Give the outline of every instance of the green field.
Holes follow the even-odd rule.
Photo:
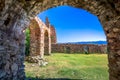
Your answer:
[[[45,56],[45,57],[49,64],[47,66],[41,67],[40,67],[35,64],[34,65],[29,63],[25,62],[26,67],[25,71],[28,78],[32,78],[32,80],[36,79],[36,77],[42,79],[57,79],[61,78],[65,80],[70,79],[75,80],[73,79],[84,80],[108,80],[108,70],[107,63],[108,65],[107,56],[106,54],[88,54],[90,55],[82,54],[68,54],[58,53],[54,53],[50,56]]]

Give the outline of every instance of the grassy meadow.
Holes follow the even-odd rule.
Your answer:
[[[25,62],[26,68],[25,67],[26,76],[29,78],[33,78],[30,80],[43,79],[53,79],[51,80],[57,79],[61,80],[62,79],[67,80],[71,79],[72,80],[78,79],[79,80],[108,80],[108,69],[107,65],[108,63],[107,58],[107,54],[87,54],[89,55],[83,54],[69,54],[65,53],[67,54],[59,53],[52,53],[52,55],[50,56],[45,56],[45,58],[48,62],[48,65],[46,66],[41,67],[36,64],[33,65],[33,64]]]

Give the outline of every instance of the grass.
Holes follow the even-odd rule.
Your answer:
[[[47,66],[41,67],[40,67],[35,64],[34,65],[29,63],[25,62],[26,67],[25,72],[26,70],[26,76],[28,77],[35,78],[31,80],[33,80],[36,78],[34,77],[39,77],[41,79],[56,79],[61,78],[65,80],[67,79],[71,79],[74,80],[72,79],[87,80],[108,80],[108,70],[107,63],[108,65],[107,56],[106,54],[91,54],[87,55],[83,54],[67,54],[59,53],[55,53],[50,56],[45,56],[45,57],[47,60],[49,64]]]

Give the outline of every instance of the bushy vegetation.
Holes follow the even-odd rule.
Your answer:
[[[38,79],[52,80],[57,79],[62,80],[60,79],[69,80],[77,80],[75,79],[80,80],[108,80],[108,69],[107,65],[108,63],[107,58],[107,54],[91,54],[87,55],[83,54],[67,54],[59,53],[55,53],[50,56],[45,56],[45,57],[49,64],[47,66],[41,67],[40,67],[35,64],[34,65],[29,63],[25,62],[26,67],[25,69],[27,77],[32,78],[32,80],[36,80],[36,76],[37,78]]]
[[[25,45],[26,45],[25,51],[25,55],[28,56],[30,52],[30,32],[29,28],[27,28],[25,33],[26,35]]]

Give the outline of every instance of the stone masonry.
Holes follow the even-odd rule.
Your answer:
[[[40,55],[42,59],[44,55],[44,54],[49,55],[51,54],[51,44],[53,44],[57,42],[56,37],[56,32],[54,26],[50,24],[48,17],[46,17],[46,22],[44,23],[37,17],[36,17],[32,20],[31,21],[29,26],[30,32],[30,56],[36,56]]]
[[[52,46],[52,51],[51,49],[52,53],[57,53],[55,52],[62,53],[85,53],[84,47],[85,48],[87,45],[88,49],[88,53],[101,53],[99,54],[107,53],[107,45],[101,45],[87,44],[69,44],[65,43],[67,44],[52,44],[51,48]]]
[[[49,55],[50,55],[51,51],[51,41],[50,43],[51,39],[51,36],[50,38],[51,30],[50,32],[51,27],[50,27],[45,24],[37,17],[36,17],[32,20],[31,21],[29,26],[30,34],[30,52],[29,56],[26,57],[26,60],[29,62],[38,63],[39,65],[43,65],[39,63],[43,63],[44,62],[40,62],[44,60],[44,54]],[[48,24],[50,25],[49,22]]]
[[[34,19],[37,14],[41,12],[50,8],[62,5],[67,5],[72,6],[77,8],[81,8],[86,10],[97,16],[101,22],[103,26],[105,33],[107,37],[108,45],[108,56],[109,76],[109,80],[120,80],[120,0],[0,0],[0,80],[25,80],[24,64],[25,48],[25,34],[24,36],[25,29],[29,26],[30,20]]]
[[[50,28],[51,34],[51,44],[53,44],[57,43],[57,39],[55,27],[54,27],[52,24]]]

